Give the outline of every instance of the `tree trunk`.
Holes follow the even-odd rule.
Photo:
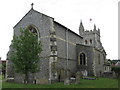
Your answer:
[[[32,78],[29,72],[26,72],[25,75],[25,84],[33,84],[33,76]]]
[[[27,71],[25,74],[25,81],[24,82],[25,84],[29,83],[29,73]]]

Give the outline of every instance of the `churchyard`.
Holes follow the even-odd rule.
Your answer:
[[[0,75],[0,81],[5,80],[4,76],[1,74]]]
[[[2,75],[0,75],[0,80],[2,80]]]
[[[80,79],[80,83],[78,84],[74,84],[66,85],[65,86],[63,82],[58,82],[53,84],[45,85],[30,84],[25,84],[15,83],[5,82],[5,80],[2,84],[2,88],[118,88],[118,80],[117,79],[105,78],[97,78],[94,80]]]

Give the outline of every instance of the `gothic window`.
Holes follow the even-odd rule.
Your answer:
[[[85,44],[87,44],[87,40],[85,40]]]
[[[78,56],[80,57],[79,60],[79,65],[86,65],[86,55],[83,53],[82,53]]]
[[[92,44],[92,39],[90,39],[90,44]]]
[[[82,65],[82,54],[80,54],[80,65]]]
[[[29,25],[31,26],[28,26],[28,28],[32,33],[36,33],[37,35],[37,31],[33,26]]]
[[[83,63],[84,66],[86,63],[85,55],[84,52],[82,57]]]
[[[38,30],[34,25],[29,25],[27,28],[30,32],[34,33],[38,38],[39,41],[40,37],[39,39],[40,35],[40,33],[39,35]]]

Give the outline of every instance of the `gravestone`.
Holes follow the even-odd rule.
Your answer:
[[[46,78],[38,78],[40,79],[36,79],[36,84],[42,84],[40,85],[48,84],[51,82]]]
[[[64,81],[64,85],[70,85],[70,81],[69,78],[66,78]]]
[[[76,79],[77,78],[71,77],[70,78],[70,84],[75,83]]]
[[[81,73],[78,71],[76,74],[76,79],[75,84],[79,84],[80,82]]]

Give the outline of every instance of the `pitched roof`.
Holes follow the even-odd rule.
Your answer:
[[[25,17],[26,16],[31,12],[31,11],[38,12],[36,13],[41,14],[48,17],[52,18],[52,17],[49,16],[45,14],[39,12],[33,9],[30,9],[25,15],[24,17],[23,15],[23,18],[12,28],[15,28]],[[55,18],[53,18],[53,19],[54,19]]]
[[[80,38],[84,38],[83,37],[74,32],[68,28],[61,24],[56,21],[53,22],[61,26],[67,30],[67,29],[74,34],[80,37]]]
[[[120,67],[120,61],[118,61],[115,65],[115,66]]]
[[[23,20],[25,16],[26,16],[32,11],[36,12],[43,15],[51,18],[54,19],[54,18],[47,15],[39,12],[35,10],[32,8],[27,12],[29,13],[26,13],[24,17],[12,28],[14,28]],[[57,24],[58,24],[64,28],[68,29],[69,31],[78,36],[81,38],[83,38],[83,37],[74,32],[63,25],[59,23],[56,21],[53,22]]]

